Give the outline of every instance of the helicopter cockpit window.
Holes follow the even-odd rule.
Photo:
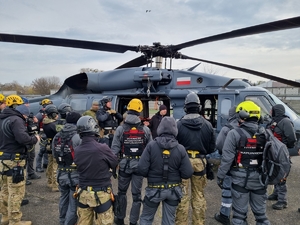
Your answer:
[[[79,113],[84,113],[82,112],[86,111],[86,109],[87,99],[71,99],[70,104],[73,110]]]
[[[285,114],[293,121],[298,118],[298,115],[283,102],[273,94],[269,92],[270,93],[268,93],[273,100],[276,104],[282,104],[285,108]]]
[[[265,117],[266,115],[270,115],[270,114],[272,107],[272,106],[269,100],[264,96],[260,96],[262,95],[258,96],[247,96],[245,100],[249,100],[255,102],[261,109],[261,117]]]

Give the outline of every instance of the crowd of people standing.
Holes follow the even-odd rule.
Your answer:
[[[91,109],[81,114],[73,111],[70,105],[65,102],[56,107],[50,99],[43,99],[40,103],[42,107],[36,116],[29,115],[28,100],[15,95],[5,97],[0,95],[0,125],[5,128],[0,131],[1,161],[2,180],[6,185],[2,186],[0,193],[1,224],[31,224],[31,221],[21,221],[22,213],[20,207],[24,201],[25,185],[30,185],[31,181],[42,177],[36,173],[42,173],[46,168],[47,184],[51,191],[60,193],[58,221],[61,225],[110,224],[123,225],[127,210],[127,190],[131,184],[132,203],[129,215],[129,225],[142,224],[152,224],[159,205],[162,203],[162,224],[189,224],[189,217],[194,225],[205,224],[206,203],[204,192],[207,183],[206,172],[208,163],[206,156],[217,149],[222,155],[221,164],[217,174],[217,183],[222,189],[221,211],[215,214],[215,220],[223,224],[247,224],[248,202],[256,219],[257,224],[270,224],[266,214],[266,200],[278,200],[272,207],[278,210],[287,208],[286,187],[286,180],[276,185],[273,193],[266,198],[266,188],[259,181],[259,155],[237,159],[237,152],[240,148],[240,141],[244,136],[249,138],[255,134],[258,129],[261,115],[259,106],[251,101],[245,101],[230,109],[228,123],[221,131],[216,141],[214,128],[201,114],[201,105],[198,95],[192,92],[185,97],[184,110],[186,115],[177,121],[167,115],[168,106],[160,105],[159,110],[149,122],[142,122],[139,115],[143,110],[143,105],[140,99],[134,98],[128,103],[126,117],[112,108],[111,99],[105,96],[100,102],[93,102]],[[268,125],[279,134],[283,143],[290,147],[295,144],[296,138],[291,121],[284,114],[283,105],[275,105],[272,109],[272,119]],[[33,122],[39,126],[33,134],[28,133],[28,117],[32,117]],[[118,191],[112,189],[111,175],[118,180]],[[144,197],[142,195],[142,186],[144,178],[148,179]],[[34,146],[39,142],[40,148],[36,157]],[[36,158],[36,167],[34,171],[33,162]],[[231,220],[231,210],[233,215]]]

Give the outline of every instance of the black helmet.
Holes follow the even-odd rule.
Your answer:
[[[47,116],[53,119],[58,115],[58,111],[56,106],[53,104],[49,104],[51,105],[47,105],[45,109],[45,114],[46,112]]]
[[[190,111],[187,109],[192,109],[193,112],[198,111],[196,112],[200,112],[201,109],[200,102],[199,98],[196,93],[192,92],[188,94],[185,99],[185,103],[184,108],[185,112]]]
[[[58,110],[59,114],[64,115],[65,115],[70,112],[72,111],[72,109],[70,105],[66,103],[62,103],[58,106]]]
[[[185,99],[185,105],[192,103],[196,103],[196,104],[200,105],[200,101],[199,98],[196,93],[192,92],[188,94]]]
[[[96,121],[90,116],[82,116],[77,122],[77,132],[82,135],[83,134],[92,134],[98,136],[99,136],[99,127]]]
[[[111,98],[107,97],[109,96],[104,96],[100,101],[101,104],[104,108],[106,105],[106,103],[111,101]]]

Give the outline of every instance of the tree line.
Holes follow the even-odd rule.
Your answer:
[[[59,77],[51,76],[53,77],[45,77],[37,78],[32,81],[30,85],[23,85],[19,84],[16,80],[10,83],[3,83],[5,84],[0,83],[0,92],[7,91],[16,91],[18,95],[48,95],[50,94],[50,90],[58,90],[61,86],[62,84]]]

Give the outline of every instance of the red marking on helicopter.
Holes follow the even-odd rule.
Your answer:
[[[178,77],[177,79],[177,83],[175,83],[179,86],[180,85],[190,85],[191,83],[191,78],[189,77]]]

